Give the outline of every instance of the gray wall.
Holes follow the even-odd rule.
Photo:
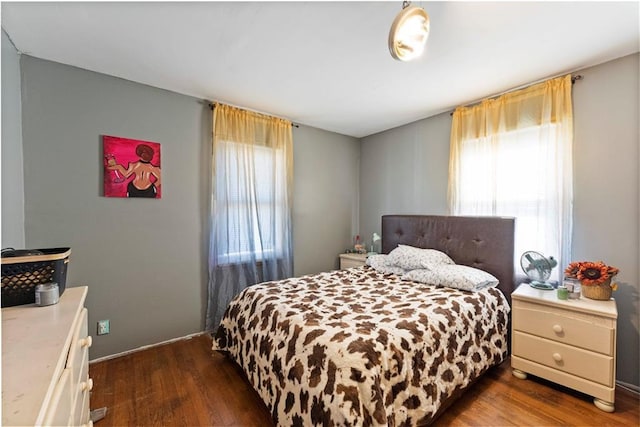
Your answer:
[[[619,314],[617,379],[639,386],[639,292],[640,288],[639,215],[640,180],[638,175],[639,163],[639,93],[638,80],[640,55],[636,54],[580,71],[585,78],[574,86],[574,222],[572,256],[573,260],[601,260],[620,268],[620,287],[615,293]],[[451,117],[446,113],[364,138],[361,145],[360,199],[360,229],[365,235],[380,229],[380,215],[388,213],[442,214],[448,213],[447,194],[449,145]]]
[[[88,285],[89,324],[92,330],[99,319],[111,319],[111,335],[96,337],[90,355],[93,359],[201,331],[206,307],[208,206],[209,202],[211,110],[197,99],[84,70],[23,55],[22,62],[26,247],[70,246],[72,250],[68,281],[71,286]],[[294,261],[297,273],[308,273],[335,268],[338,253],[348,241],[353,218],[357,218],[357,177],[359,141],[315,129],[302,127],[294,131],[294,150],[296,186],[294,190]],[[163,191],[161,200],[102,198],[102,157],[101,135],[112,135],[159,142],[162,148]],[[341,167],[334,177],[325,177],[324,170],[336,165]],[[319,229],[319,223],[331,224],[332,230]],[[328,199],[333,200],[334,206],[318,205]],[[345,187],[334,188],[341,181],[349,182]],[[334,157],[342,160],[331,163],[327,159]]]
[[[338,255],[351,245],[351,236],[358,233],[358,184],[360,143],[358,139],[309,127],[302,126],[293,129],[294,143],[294,196],[293,215],[294,271],[295,276],[329,270],[338,268]]]
[[[421,214],[425,213],[446,215],[448,211],[447,196],[449,141],[451,118],[447,112],[439,115],[412,123],[367,137],[362,140],[361,151],[360,186],[360,228],[364,236],[371,236],[372,232],[381,232],[381,216],[387,214]]]
[[[1,236],[1,247],[24,248],[25,241],[24,222],[24,192],[23,169],[21,104],[21,88],[19,54],[4,31],[2,29],[1,62],[1,106],[2,110],[1,155],[2,169],[1,178],[2,204],[1,215],[2,219]]]
[[[203,298],[206,280],[205,241],[207,139],[210,131],[205,118],[211,112],[196,99],[83,70],[23,55],[21,60],[23,80],[23,138],[25,185],[25,221],[26,245],[31,248],[65,246],[73,248],[67,281],[71,286],[88,285],[89,324],[92,330],[99,319],[111,319],[111,334],[95,338],[90,357],[94,358],[185,335],[202,330],[205,304]],[[163,199],[127,199],[102,197],[102,134],[159,142],[162,150]]]
[[[574,157],[574,225],[572,255],[574,260],[600,260],[620,268],[619,287],[614,294],[619,312],[618,323],[617,379],[640,386],[639,371],[640,325],[639,314],[640,268],[639,233],[640,216],[638,199],[640,189],[639,166],[639,93],[640,54],[636,54],[583,70],[584,80],[573,86],[575,136]]]

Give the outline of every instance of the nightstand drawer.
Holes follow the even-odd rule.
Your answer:
[[[611,327],[602,324],[604,319],[582,313],[576,313],[569,311],[518,302],[519,308],[513,311],[513,329],[541,337],[605,354],[610,356],[614,353],[615,330]]]
[[[344,269],[364,266],[366,264],[367,256],[366,254],[339,254],[340,262],[340,269]]]
[[[358,267],[365,265],[360,261],[348,260],[344,260],[344,258],[341,262],[341,269],[344,269]]]
[[[549,340],[515,331],[513,335],[513,355],[518,356],[567,373],[574,375],[611,387],[613,380],[614,361],[612,357],[573,347]]]

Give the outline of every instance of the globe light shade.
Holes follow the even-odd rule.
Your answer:
[[[396,17],[391,26],[388,43],[390,52],[393,58],[402,61],[411,61],[421,56],[424,50],[429,35],[430,23],[429,17],[425,10],[416,6],[406,6],[402,10]]]

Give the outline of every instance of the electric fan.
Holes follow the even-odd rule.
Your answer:
[[[531,279],[530,286],[537,289],[548,290],[554,289],[553,285],[547,281],[549,279],[552,269],[557,266],[557,261],[552,257],[547,258],[535,251],[526,251],[521,257],[520,264],[525,274]]]

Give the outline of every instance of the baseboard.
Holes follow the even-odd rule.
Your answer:
[[[106,356],[95,359],[89,361],[89,365],[90,364],[96,363],[112,359],[124,356],[141,351],[160,346],[183,340],[194,338],[194,337],[210,333],[210,332],[203,331],[195,333],[189,335],[168,340],[153,344],[143,346],[133,349],[111,355]]]
[[[640,387],[636,385],[630,384],[619,380],[615,382],[617,386],[635,394],[640,395]]]

